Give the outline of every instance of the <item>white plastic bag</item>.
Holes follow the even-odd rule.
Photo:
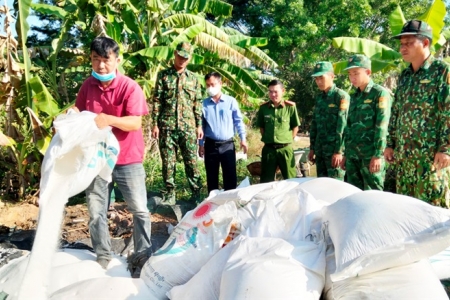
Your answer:
[[[55,292],[50,296],[49,300],[69,300],[92,299],[125,300],[124,299],[130,300],[155,299],[155,297],[141,278],[135,278],[107,277],[105,278],[96,278],[78,282],[63,288]]]
[[[446,279],[450,279],[450,248],[448,248],[443,251],[429,258],[429,262],[431,263],[431,266],[436,274],[440,280]]]
[[[363,191],[342,199],[324,208],[323,220],[328,223],[329,234],[334,245],[336,258],[336,273],[331,275],[332,280],[336,281],[411,263],[426,258],[443,250],[450,245],[450,211],[437,207],[432,206],[415,198],[379,191]]]
[[[40,209],[37,230],[29,262],[19,292],[19,298],[45,299],[47,295],[52,257],[57,248],[63,215],[64,207],[70,197],[86,189],[98,174],[106,180],[111,179],[111,174],[116,162],[119,151],[119,143],[109,128],[100,130],[94,121],[96,114],[85,111],[80,113],[74,113],[58,116],[54,123],[56,133],[48,148],[41,168],[40,197],[39,201]]]
[[[222,205],[217,205],[212,202],[204,201],[201,205],[186,214],[178,225],[175,227],[173,232],[162,248],[157,251],[151,256],[142,269],[141,277],[148,286],[157,299],[167,299],[166,293],[174,286],[183,284],[190,280],[211,257],[221,249],[230,231],[233,221],[236,217],[236,207],[233,202],[229,202]]]
[[[368,274],[354,278],[349,278],[345,280],[333,283],[333,298],[325,298],[329,299],[358,300],[363,299],[390,299],[394,300],[401,299],[421,300],[425,299],[430,300],[448,300],[448,297],[443,287],[431,268],[427,260]]]
[[[320,274],[311,270],[307,266],[315,263],[315,260],[324,258],[324,253],[319,250],[317,245],[311,242],[299,242],[294,245],[278,238],[246,238],[236,247],[230,256],[222,274],[219,299],[319,299],[324,285],[324,264]]]
[[[322,178],[317,178],[300,183],[300,187],[314,196],[315,199],[320,202],[324,205],[328,205],[333,203],[340,199],[361,191],[362,190],[352,185],[342,181],[333,178],[321,177]]]

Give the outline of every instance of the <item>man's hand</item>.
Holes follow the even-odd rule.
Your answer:
[[[240,146],[241,146],[241,150],[243,150],[243,153],[246,154],[248,150],[248,146],[246,141],[241,141]]]
[[[105,113],[101,113],[97,115],[94,120],[96,124],[99,129],[102,129],[110,125],[109,122],[109,115],[103,114]]]
[[[200,144],[198,150],[198,155],[203,158],[204,156],[204,146],[200,146]]]
[[[314,150],[310,150],[309,154],[308,155],[308,160],[314,163],[315,163],[315,157]]]
[[[372,157],[372,158],[369,165],[369,171],[372,173],[376,173],[380,171],[381,167],[381,158],[376,157]]]
[[[342,154],[338,154],[337,153],[333,154],[332,158],[331,165],[333,168],[337,168],[340,167],[341,163],[343,159],[343,155]]]
[[[347,157],[343,156],[340,164],[340,168],[345,171],[346,169],[346,158]]]
[[[395,159],[394,156],[394,149],[389,147],[385,149],[384,154],[385,160],[389,163],[393,163]]]
[[[199,126],[199,128],[198,126],[196,130],[197,138],[198,139],[200,140],[203,139],[204,134],[201,126]]]
[[[438,170],[448,167],[449,165],[450,167],[450,156],[446,154],[441,152],[437,152],[435,156],[433,165],[437,171]]]
[[[155,125],[152,129],[152,136],[154,139],[158,139],[159,137],[159,130],[158,126]]]

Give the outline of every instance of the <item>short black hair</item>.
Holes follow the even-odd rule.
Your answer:
[[[220,82],[222,77],[220,74],[220,73],[214,71],[212,72],[211,72],[206,75],[205,76],[205,81],[211,78],[212,77],[213,77],[217,78]]]
[[[118,58],[119,54],[119,47],[117,43],[112,39],[107,37],[96,37],[92,42],[90,48],[91,53],[94,51],[99,55],[104,58],[109,58],[109,54],[110,55],[112,51]]]
[[[275,80],[270,81],[268,85],[268,87],[279,85],[282,87],[280,88],[284,88],[284,84],[279,80],[273,79]]]
[[[430,39],[430,38],[426,36],[421,34],[418,34],[414,36],[416,37],[416,38],[422,42],[426,39],[428,39],[430,43],[429,43],[431,47],[432,43],[432,39]]]

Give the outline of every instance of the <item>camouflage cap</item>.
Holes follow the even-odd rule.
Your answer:
[[[349,58],[347,66],[344,70],[347,70],[353,68],[364,68],[370,70],[371,70],[371,61],[367,56],[360,54],[355,54]]]
[[[334,73],[333,64],[332,66],[331,62],[325,61],[320,61],[315,64],[314,70],[312,75],[310,76],[315,77],[321,76],[327,73]]]
[[[403,27],[401,33],[393,37],[396,39],[400,39],[403,36],[409,36],[422,35],[427,37],[431,40],[433,35],[432,33],[432,29],[426,22],[418,20],[412,20],[407,22],[403,25]]]
[[[192,45],[188,42],[180,42],[176,47],[177,54],[185,58],[190,58],[190,56],[192,53],[193,49]]]

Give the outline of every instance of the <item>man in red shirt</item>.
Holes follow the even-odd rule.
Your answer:
[[[119,54],[119,47],[115,41],[106,37],[98,37],[91,42],[90,55],[93,70],[92,75],[82,85],[76,98],[76,106],[80,111],[87,110],[98,114],[94,121],[100,129],[110,126],[120,145],[120,151],[117,162],[112,174],[113,183],[109,184],[98,175],[86,190],[86,196],[90,217],[89,226],[92,243],[97,256],[97,261],[105,270],[111,258],[111,243],[108,230],[107,213],[109,190],[115,182],[126,200],[129,210],[133,215],[133,239],[135,253],[151,250],[151,226],[147,204],[147,193],[145,183],[145,172],[142,164],[144,153],[144,140],[141,126],[142,116],[148,114],[148,110],[144,94],[140,86],[130,78],[119,73],[117,67],[120,61]]]

